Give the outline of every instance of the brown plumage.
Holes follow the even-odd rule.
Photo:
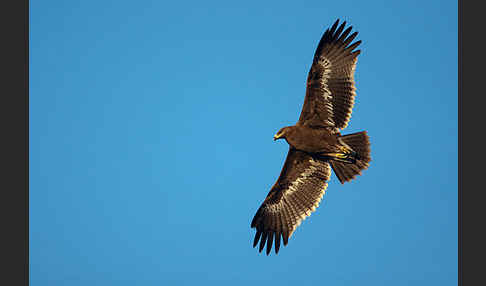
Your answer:
[[[339,131],[347,126],[350,119],[355,95],[354,71],[360,50],[353,51],[362,41],[352,43],[358,32],[351,33],[352,26],[344,30],[346,21],[338,27],[338,19],[331,28],[326,30],[317,47],[307,81],[306,95],[299,120],[294,126],[284,127],[274,136],[274,140],[285,139],[290,146],[286,161],[279,177],[255,215],[250,226],[256,230],[253,246],[259,245],[260,253],[267,244],[266,253],[270,253],[273,244],[275,241],[275,253],[279,252],[281,238],[285,246],[297,226],[317,208],[325,192],[332,168],[341,183],[352,180],[366,168],[371,160],[369,139],[365,131],[342,136]]]

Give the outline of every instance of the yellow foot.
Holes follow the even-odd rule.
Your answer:
[[[341,153],[324,153],[321,155],[327,156],[333,158],[345,159],[347,156],[347,154]]]
[[[350,154],[354,152],[350,149],[344,146],[340,146],[339,148],[341,151],[342,152],[345,154]]]
[[[322,153],[321,155],[332,159],[338,161],[348,163],[355,163],[357,158],[358,158],[356,152],[346,148],[347,149],[343,150],[343,153]],[[340,148],[341,150],[343,149],[341,148]]]

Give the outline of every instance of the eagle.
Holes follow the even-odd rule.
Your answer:
[[[281,239],[285,247],[296,229],[306,217],[316,210],[326,190],[332,169],[342,184],[352,180],[369,166],[371,160],[369,138],[366,131],[341,136],[340,131],[346,127],[350,119],[356,93],[354,74],[358,56],[361,51],[356,49],[362,41],[353,41],[358,33],[351,33],[352,25],[345,29],[346,21],[340,25],[338,20],[325,31],[318,44],[307,79],[305,99],[298,122],[293,126],[284,127],[275,134],[274,140],[285,139],[290,147],[280,175],[256,213],[251,223],[251,228],[257,228],[252,247],[259,245],[260,254],[266,245],[266,255],[270,254],[273,242],[275,245],[275,254],[279,252]]]

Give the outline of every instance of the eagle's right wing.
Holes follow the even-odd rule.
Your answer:
[[[283,239],[284,245],[287,245],[289,238],[302,221],[314,211],[318,206],[327,187],[327,182],[330,178],[331,170],[329,163],[315,160],[306,153],[290,148],[284,165],[280,175],[277,181],[271,189],[265,200],[259,208],[251,223],[251,227],[257,230],[254,241],[254,247],[260,242],[259,251],[262,251],[266,242],[267,246],[266,254],[269,254],[271,250],[273,241],[275,238],[275,253],[278,253],[280,245],[280,239]]]
[[[347,28],[343,33],[345,22],[337,28],[339,20],[334,23],[331,29],[327,29],[320,41],[316,50],[311,68],[308,75],[307,82],[306,94],[301,114],[297,124],[316,127],[327,127],[337,132],[346,127],[350,119],[354,103],[355,89],[354,74],[358,55],[360,54],[360,50],[353,51],[362,41],[358,41],[351,44],[358,33],[356,31],[348,37],[351,31],[352,27]]]

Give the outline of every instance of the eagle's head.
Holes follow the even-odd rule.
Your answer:
[[[287,134],[288,136],[292,130],[292,127],[294,126],[287,126],[282,128],[275,134],[273,138],[274,140],[275,141],[279,139],[286,138]]]

